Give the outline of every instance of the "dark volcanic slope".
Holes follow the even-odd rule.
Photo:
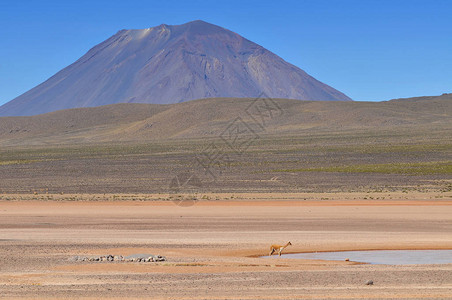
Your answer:
[[[264,91],[269,97],[308,100],[352,100],[344,94],[310,76],[302,70],[288,63],[273,53],[229,30],[201,21],[196,21],[177,26],[161,25],[156,27],[139,30],[122,30],[90,50],[76,62],[62,70],[43,83],[0,107],[0,116],[19,116],[39,114],[67,108],[88,107],[119,103],[142,103],[167,104],[202,98],[225,97],[255,97]]]

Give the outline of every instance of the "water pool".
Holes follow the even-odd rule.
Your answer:
[[[280,258],[301,259],[309,259],[328,260],[343,261],[348,258],[351,261],[375,264],[402,265],[415,264],[443,264],[452,263],[452,250],[373,250],[371,251],[351,251],[329,252],[302,253],[290,254],[283,254]],[[265,255],[264,258],[274,259],[279,257],[275,255],[271,257]]]

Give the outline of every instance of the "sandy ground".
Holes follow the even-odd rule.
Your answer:
[[[248,299],[407,298],[411,299],[452,298],[452,264],[405,266],[373,265],[341,261],[333,262],[257,257],[268,254],[270,244],[282,244],[290,240],[294,244],[287,249],[287,253],[331,250],[406,249],[452,249],[452,197],[443,195],[440,200],[427,193],[402,194],[374,195],[372,200],[364,199],[365,194],[251,194],[217,195],[218,201],[202,201],[188,207],[182,207],[167,201],[91,201],[97,197],[110,199],[108,195],[79,195],[79,201],[64,201],[75,197],[67,195],[52,195],[52,201],[44,201],[35,195],[3,195],[0,202],[0,298],[141,298],[164,299]],[[167,256],[167,262],[151,263],[95,262],[75,262],[68,260],[75,255],[126,255],[135,253],[150,253]],[[374,286],[365,286],[366,280],[374,280]],[[135,195],[135,199],[143,200],[147,196]],[[158,195],[149,195],[148,199],[158,199]]]

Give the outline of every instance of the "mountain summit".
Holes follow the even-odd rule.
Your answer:
[[[144,103],[167,104],[202,98],[225,97],[255,97],[264,91],[269,97],[308,100],[352,100],[344,94],[310,76],[305,72],[262,47],[235,33],[218,26],[201,21],[194,21],[185,24],[172,26],[163,24],[155,27],[138,30],[122,30],[103,42],[94,47],[74,63],[60,71],[43,83],[0,107],[0,116],[34,115],[67,108],[88,107],[117,103]]]

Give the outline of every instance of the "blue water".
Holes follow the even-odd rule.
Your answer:
[[[344,261],[347,257],[350,261],[374,264],[403,265],[416,264],[443,264],[452,263],[452,250],[375,250],[373,251],[354,251],[332,252],[301,253],[293,254],[283,254],[281,258],[299,259]],[[271,258],[278,258],[278,256],[274,254]],[[264,258],[270,258],[270,256],[264,256]]]

